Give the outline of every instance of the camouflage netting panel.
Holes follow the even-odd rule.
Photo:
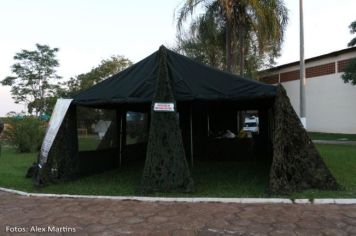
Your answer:
[[[269,189],[271,193],[289,194],[293,192],[309,188],[313,188],[335,190],[339,188],[339,186],[324,162],[302,125],[290,102],[285,90],[280,84],[278,87],[273,109],[274,109],[273,159],[271,168],[270,177]]]
[[[59,180],[63,180],[72,179],[77,173],[77,157],[78,149],[76,121],[76,110],[75,106],[71,106],[68,111],[59,130],[50,150],[46,164],[42,168],[38,170],[34,176],[34,181],[35,185],[40,186],[47,184],[50,182],[55,182]]]
[[[144,169],[142,179],[140,193],[179,191],[189,192],[193,191],[193,182],[186,159],[182,140],[181,131],[179,125],[178,116],[176,112],[154,112],[152,107],[151,114],[151,120],[149,138]],[[161,47],[160,49],[159,64],[159,69],[157,81],[156,92],[154,101],[159,102],[175,102],[172,91],[168,74],[166,60],[166,53],[165,49]]]

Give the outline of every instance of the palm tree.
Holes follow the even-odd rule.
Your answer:
[[[265,54],[269,54],[271,59],[277,56],[280,50],[283,39],[284,33],[288,19],[287,14],[288,12],[284,4],[283,0],[187,0],[178,11],[178,17],[177,26],[180,33],[183,25],[188,16],[192,16],[196,8],[202,5],[209,6],[216,4],[219,6],[221,16],[224,18],[225,24],[226,40],[225,44],[226,50],[226,70],[232,72],[233,60],[232,55],[238,54],[238,70],[240,75],[244,75],[245,71],[245,56],[248,51],[255,47],[257,53],[261,55]],[[234,52],[235,48],[239,53]]]
[[[225,62],[224,52],[225,38],[225,28],[222,17],[219,13],[219,7],[216,3],[207,7],[205,14],[200,16],[193,20],[187,32],[181,33],[177,35],[177,45],[175,50],[195,60],[219,69],[226,69]]]

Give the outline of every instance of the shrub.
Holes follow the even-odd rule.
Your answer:
[[[14,117],[7,118],[7,122],[9,126],[4,132],[4,135],[9,144],[15,147],[18,152],[33,152],[39,150],[45,133],[45,123],[37,118],[28,116],[29,117],[20,117],[22,118]]]
[[[4,124],[2,120],[0,120],[0,157],[1,155],[1,150],[2,152],[1,143],[1,134],[4,128]]]
[[[351,83],[352,85],[356,85],[356,59],[352,59],[346,66],[344,75],[343,73],[342,75],[342,79],[343,79],[345,83]]]

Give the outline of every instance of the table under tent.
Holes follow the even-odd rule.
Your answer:
[[[194,181],[190,173],[202,161],[245,161],[253,160],[267,163],[269,169],[268,180],[268,191],[276,193],[287,193],[308,188],[337,189],[338,185],[315,148],[292,107],[284,89],[281,85],[275,86],[244,78],[203,65],[161,46],[159,50],[123,71],[74,96],[60,129],[45,161],[39,156],[40,167],[35,178],[37,184],[47,184],[53,179],[71,179],[86,174],[90,174],[114,168],[124,168],[131,160],[142,160],[143,164],[141,185],[142,193],[153,191],[194,191]],[[108,126],[102,139],[85,150],[78,143],[78,129],[93,122],[85,120],[90,116],[104,121]],[[248,110],[254,110],[259,118],[259,132],[250,137],[242,137],[241,132],[244,113]],[[228,138],[222,138],[221,133],[228,130],[236,135]],[[156,109],[156,105],[163,106],[164,110]]]

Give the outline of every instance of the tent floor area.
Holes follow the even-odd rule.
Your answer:
[[[196,191],[192,193],[156,193],[152,196],[176,196],[199,197],[261,197],[266,196],[266,189],[267,189],[270,164],[266,162],[258,161],[195,161],[194,166],[191,170],[192,176],[194,180]],[[122,167],[96,174],[78,178],[78,179],[61,184],[63,188],[62,191],[67,194],[102,195],[120,196],[137,195],[141,179],[144,166],[144,161],[131,161],[123,162]],[[52,188],[56,189],[57,185],[50,185],[46,187],[46,192],[51,192]]]

